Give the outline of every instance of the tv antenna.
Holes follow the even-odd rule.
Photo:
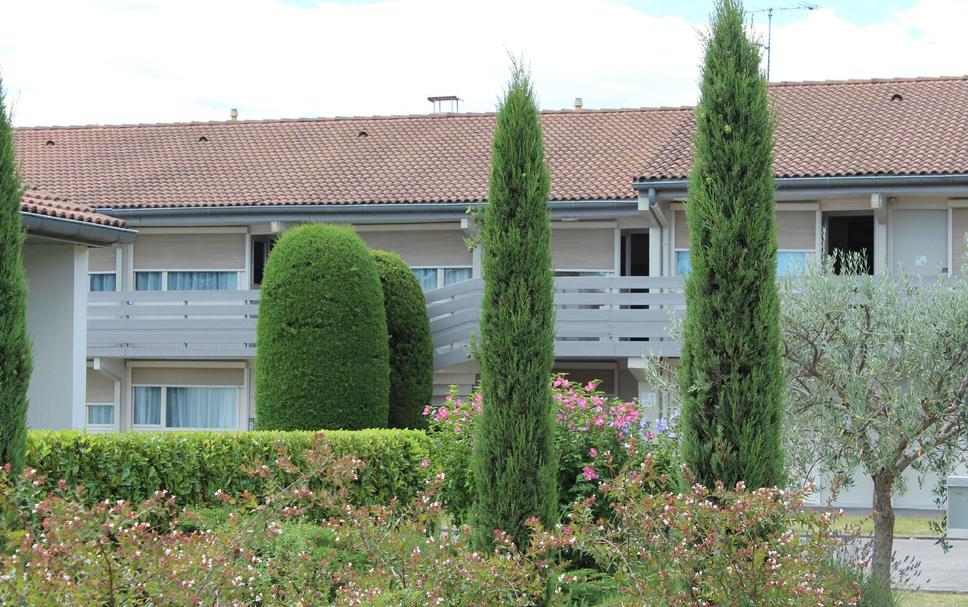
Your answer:
[[[771,54],[772,44],[772,22],[774,11],[778,12],[783,11],[800,11],[798,10],[812,11],[821,7],[818,5],[806,2],[800,2],[795,5],[776,7],[771,7],[750,11],[750,13],[759,13],[766,12],[768,19],[768,34],[767,43],[765,47],[767,52],[767,61],[766,80],[769,81],[770,75]]]

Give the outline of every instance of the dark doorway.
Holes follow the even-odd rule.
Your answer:
[[[866,270],[868,274],[873,274],[874,256],[874,216],[827,216],[827,254],[831,255],[835,251],[858,253],[862,253],[866,261]],[[834,271],[839,274],[841,270],[839,260],[835,265]]]
[[[621,237],[621,258],[620,262],[621,276],[649,276],[649,233],[645,231],[623,233]]]

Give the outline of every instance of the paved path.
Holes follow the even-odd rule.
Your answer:
[[[906,557],[920,561],[920,576],[912,582],[912,586],[918,587],[922,590],[968,592],[968,540],[949,540],[952,547],[947,554],[931,539],[908,539],[894,538],[895,559],[899,561]],[[968,596],[965,603],[968,605]]]

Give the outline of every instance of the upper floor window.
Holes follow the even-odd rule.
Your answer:
[[[423,290],[430,290],[440,288],[468,280],[472,279],[472,268],[468,266],[459,266],[457,267],[413,267],[412,270],[416,276]]]
[[[114,272],[89,272],[89,292],[112,292],[117,290],[117,274]]]
[[[237,290],[239,271],[135,271],[135,291],[146,291],[169,290],[173,291],[190,290]]]
[[[252,281],[253,285],[261,285],[264,274],[265,267],[270,253],[276,243],[277,239],[276,235],[258,235],[252,237],[251,245],[252,259]]]

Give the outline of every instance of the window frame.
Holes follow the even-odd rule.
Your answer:
[[[236,287],[233,289],[214,289],[206,291],[219,291],[226,292],[242,290],[241,286],[245,273],[245,269],[180,269],[176,268],[158,269],[142,269],[133,270],[132,283],[132,290],[138,292],[147,292],[170,291],[168,287],[168,277],[169,273],[180,272],[205,272],[236,273]],[[162,277],[162,288],[159,290],[145,290],[139,291],[136,287],[138,273],[161,273]]]
[[[444,287],[444,280],[445,270],[450,269],[465,269],[471,271],[471,279],[473,279],[473,265],[443,265],[439,266],[419,265],[415,266],[409,266],[411,270],[435,270],[437,275],[436,286],[432,289],[427,289],[430,290],[438,289]]]
[[[117,269],[113,271],[89,271],[88,274],[89,279],[88,284],[88,293],[105,292],[118,292],[118,274]],[[114,289],[110,291],[92,291],[90,287],[90,277],[93,275],[106,275],[108,274],[113,275],[115,279]]]
[[[117,403],[113,402],[102,402],[85,402],[85,429],[97,431],[112,431],[117,429],[119,420]],[[110,406],[113,410],[113,420],[111,424],[93,424],[89,422],[89,406]]]
[[[190,432],[228,432],[242,430],[240,422],[243,417],[240,408],[243,402],[243,386],[233,385],[200,384],[196,385],[176,384],[136,384],[132,383],[130,387],[131,398],[130,403],[130,428],[135,431]],[[231,389],[235,391],[235,424],[231,427],[224,428],[208,427],[166,427],[168,388],[210,388]],[[160,424],[134,424],[135,394],[135,388],[161,388]]]

